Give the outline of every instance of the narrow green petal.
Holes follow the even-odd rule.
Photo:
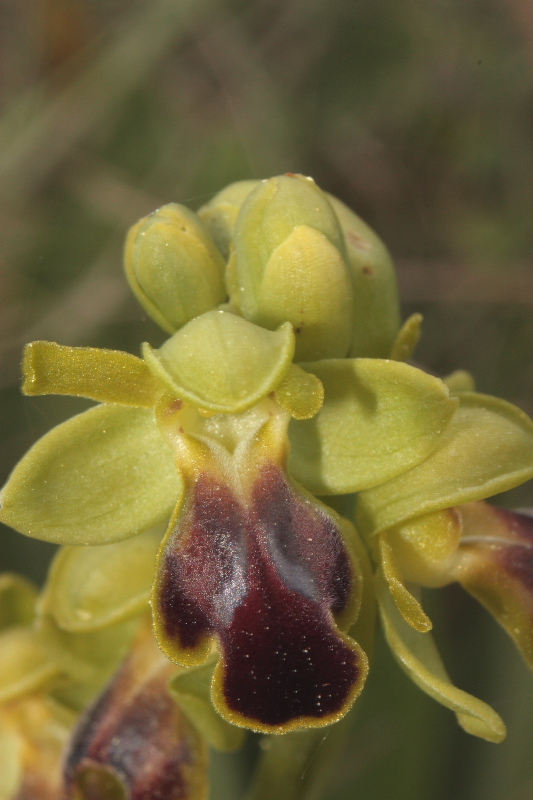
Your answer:
[[[395,360],[406,362],[410,360],[419,341],[421,334],[421,327],[423,319],[421,314],[415,313],[405,321],[397,335],[393,345],[390,357]]]
[[[424,611],[418,599],[408,589],[400,567],[396,558],[394,550],[386,534],[382,534],[379,538],[380,557],[382,573],[397,608],[406,622],[415,629],[424,633],[432,629],[432,622]]]
[[[211,701],[211,686],[215,661],[199,667],[180,672],[170,681],[169,690],[181,708],[186,713],[210,746],[223,751],[233,751],[239,749],[244,743],[246,734],[243,729],[230,724],[217,713]]]
[[[407,624],[398,611],[386,586],[382,581],[377,581],[376,585],[380,610],[385,636],[394,656],[402,668],[417,686],[438,702],[455,712],[459,723],[467,732],[493,742],[501,742],[506,736],[505,724],[497,713],[489,706],[482,701],[459,689],[452,684],[430,633],[420,633]]]
[[[440,380],[402,362],[379,359],[338,359],[300,365],[319,377],[325,387],[325,402],[319,413],[312,420],[292,421],[290,430],[291,452],[290,469],[294,477],[315,494],[325,495],[357,492],[387,481],[422,461],[436,448],[459,402],[449,397],[448,390]]]
[[[169,516],[181,492],[181,483],[171,450],[159,434],[152,410],[124,408],[117,406],[98,406],[75,417],[52,430],[37,442],[15,468],[0,496],[1,504],[0,519],[26,535],[63,544],[106,544],[138,534]]]
[[[159,525],[138,536],[111,544],[94,547],[67,546],[60,549],[53,562],[45,590],[45,601],[58,626],[67,631],[78,632],[95,630],[119,623],[147,609],[154,574],[156,557],[166,526]]]
[[[389,530],[376,538],[386,537],[394,551],[394,556],[405,579],[425,587],[438,588],[448,584],[454,580],[454,574],[457,564],[457,552],[461,538],[462,528],[461,514],[458,508],[452,507],[409,519],[403,524]]]
[[[145,345],[144,356],[149,367],[158,378],[166,383],[172,392],[184,401],[206,410],[224,413],[238,413],[251,407],[277,387],[288,370],[294,354],[294,334],[290,323],[285,323],[276,331],[269,331],[230,313],[222,311],[210,311],[195,319],[179,331],[157,351]]]
[[[412,517],[492,496],[516,486],[533,477],[533,424],[524,412],[507,402],[491,397],[472,393],[461,395],[461,405],[436,448],[426,460],[388,482],[364,492],[359,497],[358,516],[362,529],[367,533],[374,533],[396,525]]]
[[[22,389],[26,395],[36,395],[53,394],[79,396],[102,402],[137,407],[149,408],[154,406],[162,390],[161,385],[154,377],[143,360],[127,352],[85,347],[69,347],[46,341],[37,341],[27,345],[24,351],[23,366],[24,383]]]

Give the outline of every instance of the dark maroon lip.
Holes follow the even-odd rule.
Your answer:
[[[229,486],[206,474],[197,479],[164,554],[156,595],[163,645],[177,659],[203,649],[215,634],[221,650],[222,679],[220,689],[221,701],[235,721],[243,721],[260,729],[290,725],[297,719],[326,720],[341,715],[362,675],[359,653],[337,629],[333,615],[343,612],[352,597],[355,575],[348,551],[332,515],[293,488],[279,465],[264,464],[254,480],[250,503],[243,505]]]

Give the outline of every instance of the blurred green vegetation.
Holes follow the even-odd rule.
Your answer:
[[[480,390],[504,396],[533,414],[533,6],[529,0],[249,0],[0,0],[0,397],[1,481],[32,442],[53,425],[87,406],[81,401],[62,398],[21,398],[18,391],[21,346],[28,340],[43,338],[74,345],[110,346],[137,352],[142,339],[157,345],[163,337],[129,295],[121,273],[121,250],[125,231],[136,219],[170,200],[197,206],[230,181],[291,171],[309,174],[362,215],[385,240],[397,262],[405,314],[421,309],[427,319],[417,359],[439,375],[461,366],[474,372]],[[453,718],[408,683],[381,646],[346,749],[323,800],[452,800],[525,800],[533,796],[533,681],[500,632],[454,588],[436,605],[437,633],[456,683],[492,702],[509,723],[509,740],[498,747],[471,739],[457,727]],[[39,580],[44,576],[52,548],[3,530],[1,568],[22,570]],[[239,757],[217,758],[215,800],[237,796]],[[533,506],[531,485],[512,492],[506,503]]]

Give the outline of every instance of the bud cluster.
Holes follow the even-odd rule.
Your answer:
[[[311,178],[289,174],[262,181],[242,181],[229,185],[195,213],[176,203],[167,204],[136,224],[128,235],[125,254],[126,272],[131,287],[144,308],[169,334],[174,332],[199,315],[221,305],[257,325],[273,330],[290,321],[296,334],[295,360],[300,361],[361,356],[388,357],[399,327],[399,313],[394,270],[386,247],[362,220],[337,199],[324,193]]]

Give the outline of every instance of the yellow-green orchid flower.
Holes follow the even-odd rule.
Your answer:
[[[425,620],[416,598],[405,587],[389,531],[414,518],[491,495],[533,477],[533,428],[525,416],[508,404],[475,394],[452,396],[445,383],[405,363],[418,335],[420,321],[415,315],[400,331],[394,278],[385,248],[354,214],[301,175],[232,185],[195,215],[172,204],[132,228],[125,250],[129,283],[146,309],[171,336],[157,351],[145,344],[142,359],[127,353],[36,342],[28,346],[23,364],[27,394],[57,393],[87,397],[101,404],[54,429],[37,443],[14,470],[1,495],[1,519],[26,534],[67,545],[56,561],[46,593],[49,623],[64,632],[101,629],[134,616],[146,605],[150,581],[155,633],[170,661],[211,671],[214,708],[229,722],[255,730],[278,733],[332,723],[345,714],[363,687],[368,667],[366,654],[352,635],[361,607],[365,552],[353,525],[317,498],[359,494],[359,524],[384,577],[377,580],[379,598],[402,610],[402,596],[422,631]],[[80,589],[87,564],[98,578],[93,588]],[[187,693],[179,677],[172,684],[176,694]],[[80,545],[88,546],[89,557],[79,556]]]
[[[451,684],[430,633],[433,624],[422,608],[415,584],[433,588],[457,581],[486,606],[512,637],[528,662],[533,668],[533,527],[528,516],[498,509],[480,501],[531,478],[531,446],[533,427],[530,419],[516,407],[492,397],[467,392],[459,394],[460,405],[437,450],[425,461],[389,482],[361,493],[358,500],[358,521],[367,538],[378,566],[377,592],[385,634],[399,662],[421,688],[457,713],[460,724],[468,731],[493,741],[499,741],[505,737],[505,725],[493,710]]]

